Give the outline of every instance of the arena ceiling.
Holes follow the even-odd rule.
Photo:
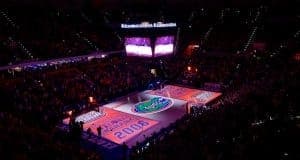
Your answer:
[[[262,4],[264,4],[281,7],[286,6],[294,6],[295,3],[299,4],[298,0],[41,0],[6,0],[4,1],[0,1],[0,6],[34,6],[47,7],[51,6],[53,7],[70,8],[74,8],[91,7],[105,9],[136,8],[146,9],[164,8],[179,9],[200,8],[198,7],[205,8],[211,8],[234,7],[247,7],[256,6]]]

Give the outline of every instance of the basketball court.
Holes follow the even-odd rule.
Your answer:
[[[166,85],[163,89],[153,90],[147,90],[142,92],[130,94],[119,98],[112,102],[99,107],[100,112],[94,111],[89,112],[76,117],[76,121],[80,121],[84,122],[83,128],[86,132],[89,127],[94,135],[98,135],[97,127],[101,127],[101,136],[106,139],[115,143],[120,144],[124,143],[130,148],[140,142],[144,141],[147,137],[151,137],[153,133],[158,132],[162,129],[169,126],[177,120],[183,117],[187,112],[189,104],[206,104],[221,96],[221,93],[188,88],[172,85]],[[69,118],[63,120],[64,124],[68,124]]]

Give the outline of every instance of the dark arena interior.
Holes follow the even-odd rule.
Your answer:
[[[292,0],[153,0],[0,0],[0,155],[2,160],[182,160],[300,160],[300,127],[299,82],[300,72],[300,0]]]

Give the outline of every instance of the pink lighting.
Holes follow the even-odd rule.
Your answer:
[[[67,112],[68,116],[71,116],[73,112],[71,111],[73,110],[71,110]]]
[[[149,94],[166,97],[183,100],[189,102],[194,103],[205,104],[210,102],[221,95],[221,93],[217,92],[206,91],[202,90],[187,88],[177,86],[169,85],[168,85],[163,88],[164,89],[159,90],[156,90],[148,92],[148,94]]]
[[[105,138],[114,142],[118,144],[121,144],[127,141],[143,132],[157,124],[158,124],[158,121],[153,120],[129,114],[111,109],[104,107],[103,106],[103,110],[104,114],[97,119],[92,120],[85,123],[84,123],[83,127],[86,132],[88,128],[90,128],[93,134],[98,135],[97,133],[97,129],[100,125],[102,130],[102,135]],[[69,121],[69,118],[68,118],[63,121],[67,125]]]
[[[124,143],[130,147],[135,146],[137,142],[143,142],[147,137],[151,137],[154,132],[158,132],[163,128],[165,128],[188,113],[189,106],[194,105],[202,105],[210,102],[221,95],[221,93],[188,88],[172,85],[168,85],[163,88],[158,90],[147,90],[143,92],[135,93],[116,99],[112,102],[99,107],[102,109],[98,111],[92,110],[75,117],[75,121],[79,122],[80,121],[84,122],[83,127],[84,131],[86,131],[90,128],[91,133],[97,136],[98,134],[98,128],[101,127],[101,137],[118,144],[122,144]],[[63,119],[64,124],[69,124],[70,118]],[[158,102],[154,99],[159,97],[163,97]],[[147,102],[151,101],[151,103]]]
[[[89,98],[89,102],[92,103],[94,103],[95,102],[93,97],[91,95]]]

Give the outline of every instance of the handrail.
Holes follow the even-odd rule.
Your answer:
[[[88,58],[93,58],[91,59],[98,58],[104,58],[109,55],[119,53],[125,52],[123,50],[119,50],[117,51],[101,52],[97,52],[90,54],[79,56],[68,57],[62,58],[54,59],[39,61],[35,61],[23,63],[12,65],[2,66],[0,67],[0,71],[3,71],[11,69],[19,68],[24,69],[30,67],[37,66],[41,66],[42,69],[43,65],[45,67],[49,65],[61,64],[68,63],[76,61],[79,61],[88,60]]]

